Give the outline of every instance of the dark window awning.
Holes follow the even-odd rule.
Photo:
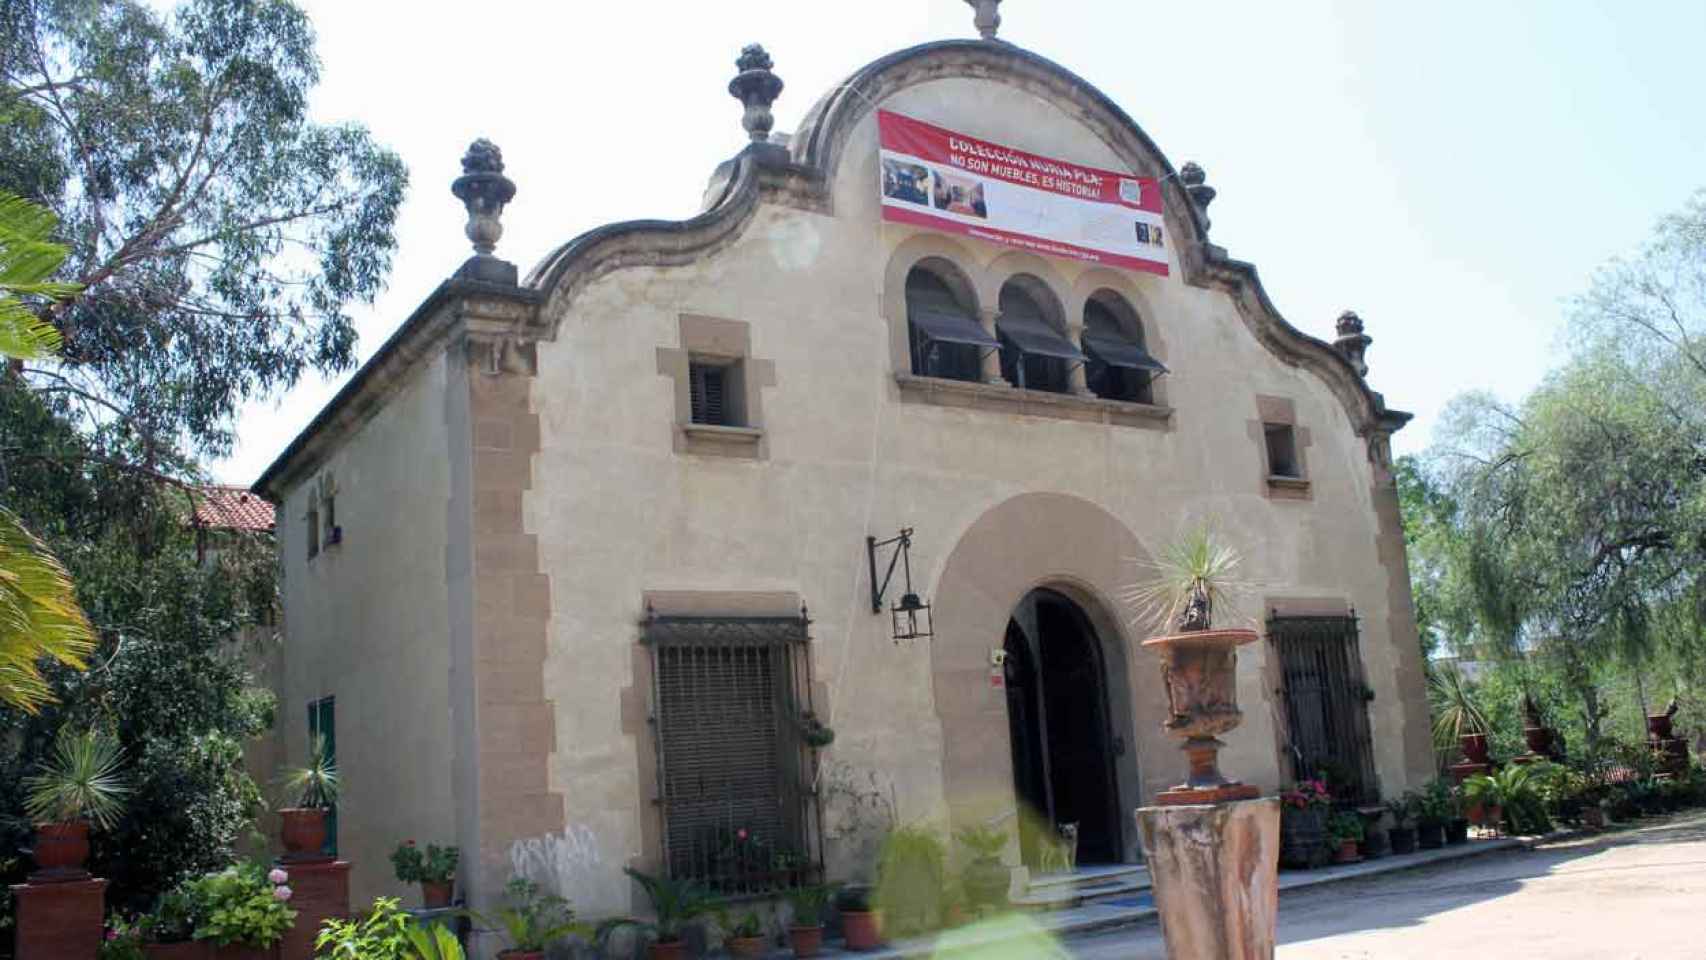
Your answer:
[[[1086,333],[1083,338],[1084,344],[1097,359],[1111,367],[1148,371],[1155,374],[1167,373],[1168,369],[1158,360],[1150,355],[1139,345],[1130,341],[1096,336]]]
[[[968,315],[938,308],[915,306],[908,313],[910,321],[928,341],[972,345],[990,348],[999,348],[999,342],[989,335],[979,323]]]
[[[1081,351],[1064,336],[1041,320],[1004,314],[998,322],[998,330],[1010,339],[1022,354],[1050,357],[1080,363],[1086,359]]]

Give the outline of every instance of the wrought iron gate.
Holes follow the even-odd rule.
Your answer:
[[[1366,682],[1358,645],[1357,621],[1354,615],[1334,617],[1274,617],[1268,621],[1268,637],[1279,653],[1293,774],[1297,779],[1326,775],[1337,797],[1360,803],[1376,802],[1380,795],[1374,767],[1372,739],[1366,705],[1373,695]]]

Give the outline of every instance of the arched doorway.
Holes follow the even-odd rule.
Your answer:
[[[1015,795],[1029,815],[1020,819],[1020,848],[1025,865],[1037,869],[1050,838],[1038,834],[1069,823],[1076,827],[1078,864],[1119,863],[1125,851],[1115,758],[1125,751],[1123,740],[1112,733],[1109,714],[1108,673],[1100,639],[1084,609],[1061,592],[1039,587],[1027,593],[1014,610],[1006,628],[1004,668]]]

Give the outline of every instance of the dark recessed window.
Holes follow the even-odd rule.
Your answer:
[[[1071,366],[1084,362],[1083,353],[1046,318],[1037,300],[1016,282],[1010,282],[1000,291],[997,327],[1001,345],[1001,364],[1004,377],[1015,386],[1032,390],[1062,393],[1069,391]]]
[[[710,425],[727,426],[734,425],[730,400],[730,368],[726,365],[698,362],[691,362],[689,366],[691,419],[693,423]]]
[[[1166,367],[1147,352],[1135,314],[1130,315],[1123,324],[1114,307],[1100,300],[1092,299],[1086,305],[1084,314],[1085,326],[1082,338],[1086,359],[1086,385],[1099,397],[1133,403],[1153,403],[1152,380],[1166,371]]]
[[[320,538],[319,515],[318,510],[310,510],[306,516],[307,538],[307,557],[314,558],[320,550]]]
[[[1269,473],[1273,477],[1302,478],[1301,466],[1298,460],[1294,427],[1288,424],[1264,424],[1264,430],[1268,457]]]
[[[913,267],[906,280],[906,299],[912,374],[916,375],[974,382],[982,381],[982,358],[986,352],[996,349],[998,344],[985,330],[973,312],[957,297],[941,277],[925,267]]]

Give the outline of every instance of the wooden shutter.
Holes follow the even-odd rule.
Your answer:
[[[730,413],[727,393],[728,369],[718,365],[702,363],[692,363],[689,370],[690,382],[691,420],[695,423],[711,425],[730,425]]]
[[[648,623],[646,641],[653,649],[656,735],[666,863],[672,876],[702,881],[720,893],[748,893],[786,885],[773,871],[776,852],[807,858],[808,795],[799,722],[805,658],[805,620],[796,619],[655,618]]]

